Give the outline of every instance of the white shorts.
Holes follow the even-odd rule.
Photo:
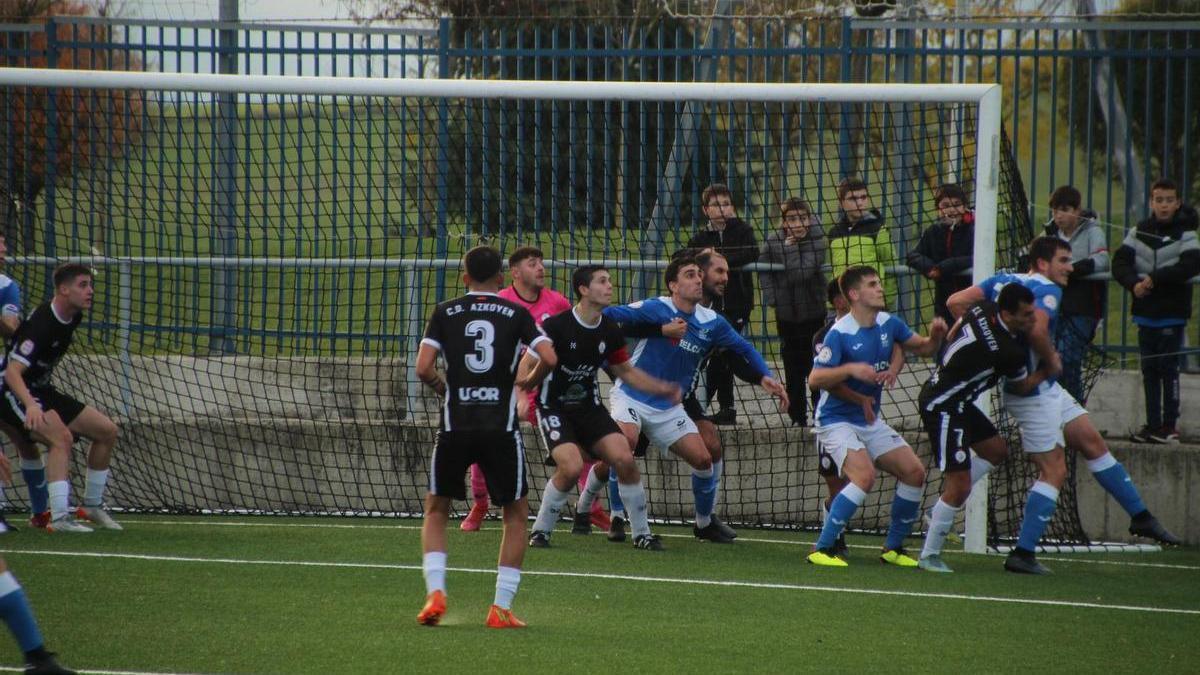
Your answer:
[[[660,410],[629,398],[618,389],[613,388],[610,395],[610,410],[613,419],[620,423],[632,424],[639,428],[651,442],[665,452],[669,447],[688,434],[699,433],[695,424],[688,416],[682,404],[678,404],[666,410]]]
[[[840,476],[846,456],[849,451],[866,449],[873,463],[888,452],[903,447],[908,447],[907,442],[893,429],[881,420],[877,418],[874,423],[864,426],[841,422],[816,427],[820,460],[824,466],[831,462],[837,469]]]
[[[1063,431],[1066,424],[1088,412],[1063,388],[1055,382],[1046,392],[1033,396],[1023,397],[1007,394],[1003,398],[1003,403],[1010,414],[1016,419],[1022,438],[1022,445],[1025,453],[1047,453],[1060,446],[1065,447]]]

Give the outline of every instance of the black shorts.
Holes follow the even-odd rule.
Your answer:
[[[964,471],[970,469],[970,445],[998,435],[996,428],[984,413],[974,404],[966,406],[963,412],[936,412],[922,411],[922,421],[931,441],[933,457],[938,466],[943,472]]]
[[[65,425],[69,425],[84,409],[87,405],[59,391],[52,386],[30,388],[30,393],[39,403],[45,412],[55,411]],[[0,387],[0,420],[20,431],[28,441],[33,439],[25,426],[26,408],[8,386]]]
[[[569,410],[561,410],[538,405],[537,413],[538,427],[547,451],[546,464],[553,467],[552,450],[557,446],[570,443],[579,446],[585,454],[585,458],[600,459],[591,446],[608,434],[623,435],[619,427],[605,408],[598,406]]]
[[[528,486],[524,448],[519,431],[443,431],[438,431],[430,468],[430,494],[464,500],[467,495],[465,480],[467,470],[473,464],[478,464],[483,472],[492,503],[502,506],[515,502],[527,494]]]

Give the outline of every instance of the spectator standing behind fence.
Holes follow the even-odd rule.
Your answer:
[[[715,183],[705,188],[701,196],[703,212],[708,220],[706,227],[689,241],[688,248],[698,249],[713,248],[727,260],[730,270],[729,280],[723,298],[716,299],[714,307],[740,335],[746,329],[753,306],[754,287],[752,274],[743,268],[759,259],[759,247],[752,228],[738,217],[728,187],[722,184]],[[737,358],[723,350],[711,356],[706,372],[707,394],[706,404],[710,404],[713,397],[717,397],[721,410],[708,418],[716,425],[731,425],[736,423],[736,412],[733,396],[733,373],[730,358]]]
[[[957,184],[946,184],[936,189],[934,201],[938,214],[938,219],[924,231],[916,248],[907,254],[907,265],[934,283],[934,315],[942,318],[950,325],[954,322],[946,305],[948,298],[954,293],[971,285],[972,279],[968,272],[973,264],[974,228],[974,213],[969,209],[964,191]]]
[[[1191,314],[1192,290],[1189,280],[1200,273],[1200,245],[1197,238],[1197,214],[1194,209],[1181,203],[1176,185],[1170,180],[1160,179],[1151,186],[1150,205],[1151,215],[1129,231],[1113,257],[1112,268],[1114,279],[1133,294],[1132,309],[1134,323],[1138,325],[1138,338],[1146,406],[1146,425],[1130,437],[1136,442],[1176,443],[1180,440],[1177,425],[1180,412],[1179,375],[1185,325]]]
[[[822,270],[825,261],[826,245],[823,228],[815,220],[808,203],[792,196],[781,204],[781,226],[767,236],[761,248],[760,262],[783,265],[783,271],[768,271],[761,274],[764,303],[775,308],[777,329],[781,342],[781,353],[790,405],[788,413],[794,425],[807,424],[807,400],[806,381],[812,369],[812,344],[814,336],[822,328],[825,317],[825,277]]]
[[[872,201],[866,184],[860,178],[848,177],[839,184],[837,192],[842,218],[829,230],[827,244],[833,276],[838,277],[848,268],[854,266],[868,266],[876,270],[883,285],[886,303],[894,307],[897,300],[895,286],[891,279],[891,269],[897,260],[884,219],[879,210],[872,207]]]
[[[1071,245],[1073,270],[1063,291],[1055,344],[1063,363],[1063,370],[1058,382],[1081,404],[1086,403],[1086,394],[1082,377],[1083,363],[1106,305],[1106,282],[1086,280],[1087,275],[1109,272],[1109,257],[1106,233],[1097,221],[1095,212],[1081,207],[1082,199],[1079,190],[1072,186],[1061,186],[1052,192],[1049,202],[1052,218],[1045,226],[1045,234],[1059,238]]]

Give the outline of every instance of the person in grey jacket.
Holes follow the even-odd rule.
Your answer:
[[[785,269],[761,273],[764,303],[775,309],[777,330],[780,337],[785,380],[790,402],[788,414],[794,424],[804,426],[807,422],[807,378],[813,366],[812,340],[823,324],[825,316],[825,276],[822,270],[826,257],[826,241],[823,228],[815,219],[807,202],[793,196],[785,200],[781,206],[782,219],[779,228],[768,235],[762,246],[759,258],[760,262],[779,264]]]
[[[1098,222],[1095,212],[1081,207],[1082,197],[1078,189],[1070,185],[1059,187],[1052,192],[1049,201],[1051,219],[1045,226],[1045,234],[1059,238],[1071,245],[1073,270],[1063,291],[1055,340],[1055,346],[1062,359],[1063,369],[1059,382],[1081,404],[1087,403],[1082,376],[1083,363],[1099,323],[1105,312],[1106,296],[1106,282],[1085,279],[1092,274],[1108,272],[1110,264],[1106,232]]]
[[[1160,179],[1151,186],[1150,216],[1128,232],[1123,242],[1114,255],[1112,266],[1113,278],[1133,294],[1132,307],[1133,321],[1138,327],[1138,338],[1146,408],[1146,425],[1130,437],[1136,442],[1179,443],[1179,431],[1177,427],[1181,407],[1179,382],[1184,330],[1192,312],[1192,287],[1188,280],[1200,274],[1200,241],[1197,236],[1198,216],[1195,210],[1181,201],[1176,185],[1170,180]]]

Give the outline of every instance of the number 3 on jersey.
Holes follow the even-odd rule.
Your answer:
[[[494,351],[493,344],[495,337],[495,329],[491,322],[483,320],[474,320],[465,325],[465,334],[469,337],[474,337],[474,353],[467,354],[465,358],[466,367],[473,373],[483,373],[490,370],[494,362]]]

